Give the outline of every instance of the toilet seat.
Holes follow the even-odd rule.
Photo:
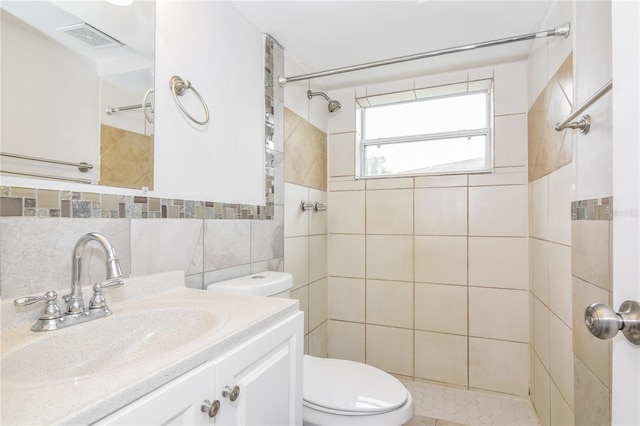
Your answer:
[[[408,396],[408,392],[401,382],[389,374],[372,366],[347,360],[318,358],[306,354],[303,359],[303,395],[304,405],[310,408],[327,413],[349,416],[366,416],[385,413],[398,409],[406,403]]]

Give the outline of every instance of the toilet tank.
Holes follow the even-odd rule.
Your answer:
[[[268,296],[274,297],[289,298],[291,289],[293,285],[292,275],[287,273],[274,271],[265,271],[259,273],[210,284],[205,289],[209,291],[247,295]]]

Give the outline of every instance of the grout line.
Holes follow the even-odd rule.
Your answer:
[[[368,310],[367,302],[368,288],[367,260],[367,235],[367,195],[366,186],[365,184],[364,197],[364,263],[364,329],[364,363],[367,364],[368,357],[367,352]]]
[[[416,254],[416,223],[417,217],[416,200],[416,180],[414,176],[413,181],[413,248],[413,311],[413,373],[413,381],[416,377],[416,329],[417,331],[416,322],[416,265],[418,261]],[[415,87],[415,80],[414,85]]]
[[[466,224],[467,228],[466,243],[466,283],[467,303],[466,310],[467,322],[466,326],[467,342],[467,363],[466,367],[467,371],[467,389],[469,389],[470,383],[470,306],[469,275],[469,257],[470,225],[470,211],[469,204],[470,206],[469,189],[469,178],[467,175],[466,200]]]

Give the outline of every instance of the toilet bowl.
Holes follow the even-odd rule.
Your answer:
[[[308,426],[339,425],[387,426],[402,425],[413,417],[414,407],[411,394],[401,382],[389,374],[372,366],[357,362],[346,360],[321,358],[304,355],[303,362],[303,424]],[[260,273],[208,285],[206,290],[228,293],[289,298],[293,283],[292,276],[286,273],[270,271]]]
[[[412,418],[414,411],[412,396],[400,381],[384,371],[368,365],[347,360],[319,358],[305,355],[303,361],[303,425],[315,426],[330,425],[402,425]]]

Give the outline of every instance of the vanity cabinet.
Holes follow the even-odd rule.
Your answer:
[[[216,398],[220,400],[221,406],[216,419],[216,425],[302,425],[302,359],[303,337],[303,315],[300,311],[289,322],[288,330],[283,323],[279,329],[267,331],[233,351],[217,359],[216,364]],[[224,396],[232,391],[236,385],[239,389],[239,395],[235,401],[231,401],[232,395]]]
[[[102,425],[150,425],[302,425],[302,372],[303,314],[298,312],[224,354],[188,372],[95,423]],[[200,408],[205,400],[220,403],[214,418]]]
[[[96,423],[102,425],[210,425],[215,423],[209,421],[207,415],[201,411],[201,405],[204,400],[211,399],[215,388],[215,363],[206,363],[177,378],[158,389],[135,401]]]

